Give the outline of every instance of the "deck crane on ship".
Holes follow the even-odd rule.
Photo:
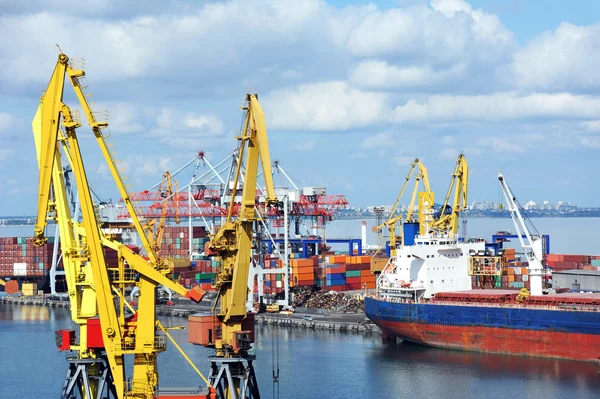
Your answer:
[[[512,192],[500,170],[498,170],[498,179],[509,211],[518,237],[528,262],[528,266],[530,282],[531,295],[535,296],[539,296],[543,294],[542,290],[543,286],[542,281],[544,268],[542,263],[543,255],[543,242],[542,237],[535,229],[531,223],[532,229],[528,228],[520,209],[522,209],[516,198]]]
[[[171,397],[158,391],[157,355],[166,349],[166,340],[171,337],[156,318],[155,305],[155,290],[159,283],[182,295],[199,302],[205,293],[200,290],[188,290],[167,278],[168,268],[163,260],[157,256],[144,233],[142,223],[137,217],[113,158],[108,149],[103,130],[109,123],[97,120],[87,100],[82,80],[86,74],[79,65],[61,52],[47,88],[42,97],[32,124],[40,172],[38,194],[38,210],[33,239],[36,245],[44,245],[47,220],[54,220],[60,230],[61,246],[73,321],[79,326],[79,336],[72,330],[56,331],[58,349],[73,353],[68,357],[69,369],[61,397],[110,398],[166,398]],[[147,255],[148,261],[128,247],[103,235],[90,188],[76,131],[81,125],[71,110],[62,100],[65,80],[70,81],[117,187],[126,204]],[[81,222],[72,219],[62,166],[63,156],[72,168],[80,200]],[[125,290],[135,286],[139,287],[140,299],[136,310],[126,301]],[[118,253],[118,267],[107,267],[103,248],[110,248]],[[127,378],[126,359],[132,359],[133,375]],[[203,398],[208,396],[205,392],[187,397]],[[161,329],[164,334],[156,334]]]

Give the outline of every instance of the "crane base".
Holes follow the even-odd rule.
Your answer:
[[[211,364],[211,368],[209,378],[210,383],[215,389],[217,394],[217,398],[238,399],[260,399],[260,395],[256,377],[253,366],[254,356],[248,356],[244,358],[226,358],[211,356],[209,360]],[[236,391],[235,387],[239,387],[239,392]],[[230,391],[228,397],[227,392]]]
[[[117,394],[106,359],[101,358],[95,359],[89,359],[67,358],[69,365],[62,392],[61,399],[85,398],[102,399],[117,399]]]

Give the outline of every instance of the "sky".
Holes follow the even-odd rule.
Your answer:
[[[232,1],[152,0],[143,2],[103,0],[53,2],[48,0],[21,2],[0,0],[0,37],[11,39],[0,41],[0,215],[30,215],[36,213],[38,171],[30,124],[58,57],[57,43],[71,59],[83,58],[94,111],[108,111],[112,147],[130,191],[146,190],[160,181],[165,170],[174,171],[203,151],[214,165],[229,154],[234,147],[242,116],[240,108],[247,92],[256,93],[265,111],[271,155],[301,186],[327,187],[330,194],[345,194],[352,206],[393,204],[413,160],[418,157],[428,169],[431,186],[438,200],[445,195],[458,154],[463,152],[469,164],[469,200],[501,200],[496,173],[499,168],[520,201],[569,201],[580,206],[600,206],[599,164],[600,134],[600,23],[600,3],[595,1],[523,0],[386,0],[369,2],[360,0]],[[95,193],[103,199],[119,197],[89,128],[78,128],[87,172]],[[72,89],[66,86],[64,102],[74,109],[78,108]],[[181,186],[191,179],[191,172],[177,176]],[[282,176],[276,176],[276,184],[283,184]]]

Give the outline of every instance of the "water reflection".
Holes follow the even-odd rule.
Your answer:
[[[50,310],[50,309],[44,306],[18,305],[7,305],[1,304],[2,310],[0,313],[0,320],[15,321],[19,322],[28,321],[34,321],[38,322],[54,320],[54,316]]]
[[[464,369],[477,373],[480,377],[509,378],[530,378],[559,381],[577,381],[588,382],[590,386],[600,387],[600,367],[594,363],[515,356],[487,354],[430,348],[408,343],[395,344],[391,343],[383,344],[376,355],[383,360],[412,363],[436,365],[440,365],[457,369]]]

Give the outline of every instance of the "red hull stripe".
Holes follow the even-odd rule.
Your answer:
[[[461,326],[439,325],[420,323],[406,323],[378,320],[377,324],[384,329],[403,339],[420,344],[442,348],[481,352],[579,360],[586,361],[600,361],[600,335],[545,331],[543,332],[532,330],[471,326],[467,327]]]

